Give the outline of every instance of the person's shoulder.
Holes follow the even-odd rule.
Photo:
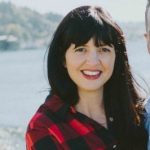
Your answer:
[[[29,123],[27,128],[27,132],[30,132],[36,130],[47,128],[47,127],[49,120],[45,114],[45,113],[37,111],[31,119]]]
[[[62,107],[63,103],[59,98],[60,97],[54,96],[50,97],[48,97],[44,103],[45,104],[42,104],[34,115],[31,119],[28,126],[28,131],[39,128],[47,128],[52,124],[56,121],[53,121],[57,119],[57,115],[56,114],[58,110]]]
[[[55,149],[57,147],[54,139],[52,133],[54,133],[49,131],[51,130],[48,130],[57,124],[53,121],[57,118],[54,118],[55,116],[52,111],[53,111],[53,109],[52,107],[55,100],[56,99],[50,98],[50,99],[48,98],[45,102],[45,103],[41,105],[30,121],[27,128],[25,136],[26,144],[28,150],[34,149],[32,148],[34,147],[38,147],[39,145],[39,149],[43,148],[44,147]]]
[[[145,102],[145,106],[146,114],[147,112],[150,116],[150,97],[146,99]]]

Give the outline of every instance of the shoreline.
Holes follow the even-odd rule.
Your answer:
[[[25,133],[25,129],[21,127],[7,126],[8,127],[4,126],[0,126],[0,150],[25,150],[25,137],[24,139]]]

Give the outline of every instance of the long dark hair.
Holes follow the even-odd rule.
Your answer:
[[[73,43],[77,46],[82,45],[86,43],[93,37],[95,41],[95,45],[98,46],[102,43],[114,45],[116,56],[115,64],[113,73],[111,78],[107,82],[104,86],[104,102],[106,113],[106,117],[112,116],[114,120],[113,128],[116,136],[119,142],[119,150],[146,150],[147,140],[147,135],[143,126],[143,119],[140,105],[142,101],[135,87],[135,83],[130,70],[123,33],[119,26],[113,20],[107,11],[100,7],[83,6],[73,10],[62,20],[57,29],[50,44],[47,63],[48,77],[49,83],[51,87],[50,95],[58,95],[66,103],[73,105],[77,104],[79,97],[77,90],[77,86],[75,84],[70,78],[65,67],[64,68],[65,55],[67,48],[69,48],[70,44]]]

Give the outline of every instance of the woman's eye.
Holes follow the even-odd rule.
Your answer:
[[[111,50],[109,48],[103,47],[102,50],[104,52],[110,52]]]
[[[76,52],[82,52],[86,51],[86,48],[82,47],[78,47],[80,48],[76,48],[75,51]]]

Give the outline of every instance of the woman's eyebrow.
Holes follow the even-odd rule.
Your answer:
[[[84,44],[82,45],[76,45],[75,48],[81,47],[85,47],[89,46]]]
[[[107,45],[109,44],[102,44],[104,45],[99,45],[103,47],[103,46],[107,46],[113,48],[115,46],[113,44]]]

